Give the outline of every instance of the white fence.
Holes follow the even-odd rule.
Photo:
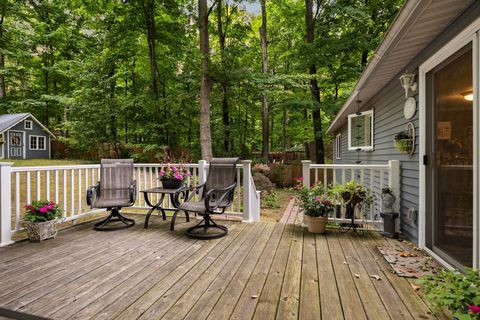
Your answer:
[[[12,235],[22,230],[20,223],[24,210],[24,206],[34,200],[48,200],[57,202],[63,211],[63,221],[75,220],[104,210],[91,210],[85,203],[85,193],[87,188],[96,184],[99,179],[100,165],[79,165],[28,167],[12,167],[12,163],[0,163],[0,246],[12,243]],[[251,160],[246,160],[237,166],[237,178],[238,184],[232,206],[226,210],[226,215],[239,216],[246,222],[260,221],[260,193],[256,190],[251,173]],[[140,191],[161,186],[158,178],[160,170],[167,164],[134,164],[134,177],[137,181],[137,197],[133,209],[149,209]],[[187,187],[205,183],[209,165],[203,159],[196,164],[184,164],[191,174],[186,183]],[[172,208],[169,198],[165,196],[164,206]],[[154,194],[152,201],[156,203],[160,198]]]
[[[351,180],[355,180],[372,191],[373,201],[369,208],[357,208],[356,217],[360,222],[367,224],[376,229],[381,229],[383,225],[383,221],[380,214],[382,210],[381,195],[382,188],[390,187],[397,200],[394,206],[395,213],[400,211],[400,162],[397,160],[392,160],[384,165],[366,165],[324,164],[312,164],[311,161],[302,161],[303,186],[309,187],[321,182],[324,186],[342,184]],[[352,219],[345,219],[345,211],[343,207],[335,216],[329,219],[338,222],[348,222]]]

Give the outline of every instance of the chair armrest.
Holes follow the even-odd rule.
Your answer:
[[[226,188],[222,189],[213,189],[209,190],[205,196],[205,206],[207,210],[212,212],[218,209],[218,208],[224,199],[232,193],[235,189],[237,185],[237,183],[235,183],[230,186]],[[212,199],[211,198],[217,193],[222,193],[219,199],[218,200]],[[215,200],[213,201],[217,204],[213,206],[211,206],[211,205],[211,200]],[[231,204],[231,200],[229,200],[227,207]]]
[[[130,185],[129,189],[130,195],[129,193],[130,198],[130,202],[132,205],[136,202],[137,188],[137,183],[134,179]]]
[[[196,186],[191,186],[189,187],[187,186],[179,188],[175,193],[173,197],[173,203],[174,207],[178,207],[180,204],[180,196],[185,194],[185,192],[189,192],[190,193],[188,197],[183,201],[185,202],[189,202],[198,192],[204,188],[205,184],[206,183]]]
[[[92,206],[94,201],[95,197],[99,195],[100,191],[100,182],[96,182],[98,183],[94,186],[87,188],[86,193],[86,202],[88,206]]]

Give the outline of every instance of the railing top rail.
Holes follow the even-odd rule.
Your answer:
[[[358,164],[312,164],[311,163],[310,168],[317,169],[315,168],[336,169],[378,169],[376,170],[383,169],[388,169],[391,167],[387,164],[383,165],[379,165],[365,164],[364,165]]]

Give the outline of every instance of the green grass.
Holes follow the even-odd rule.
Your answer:
[[[59,160],[47,159],[38,159],[18,160],[6,159],[1,161],[9,162],[13,162],[15,167],[36,166],[55,166],[72,165],[89,164],[93,164],[100,163],[97,161],[80,160],[72,159]]]

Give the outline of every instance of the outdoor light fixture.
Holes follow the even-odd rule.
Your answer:
[[[460,94],[463,96],[464,100],[469,101],[473,101],[473,91],[467,91]]]
[[[415,74],[405,74],[400,77],[400,81],[402,86],[405,90],[405,97],[408,98],[408,92],[409,90],[413,92],[415,92],[417,89],[417,84],[415,81]]]

